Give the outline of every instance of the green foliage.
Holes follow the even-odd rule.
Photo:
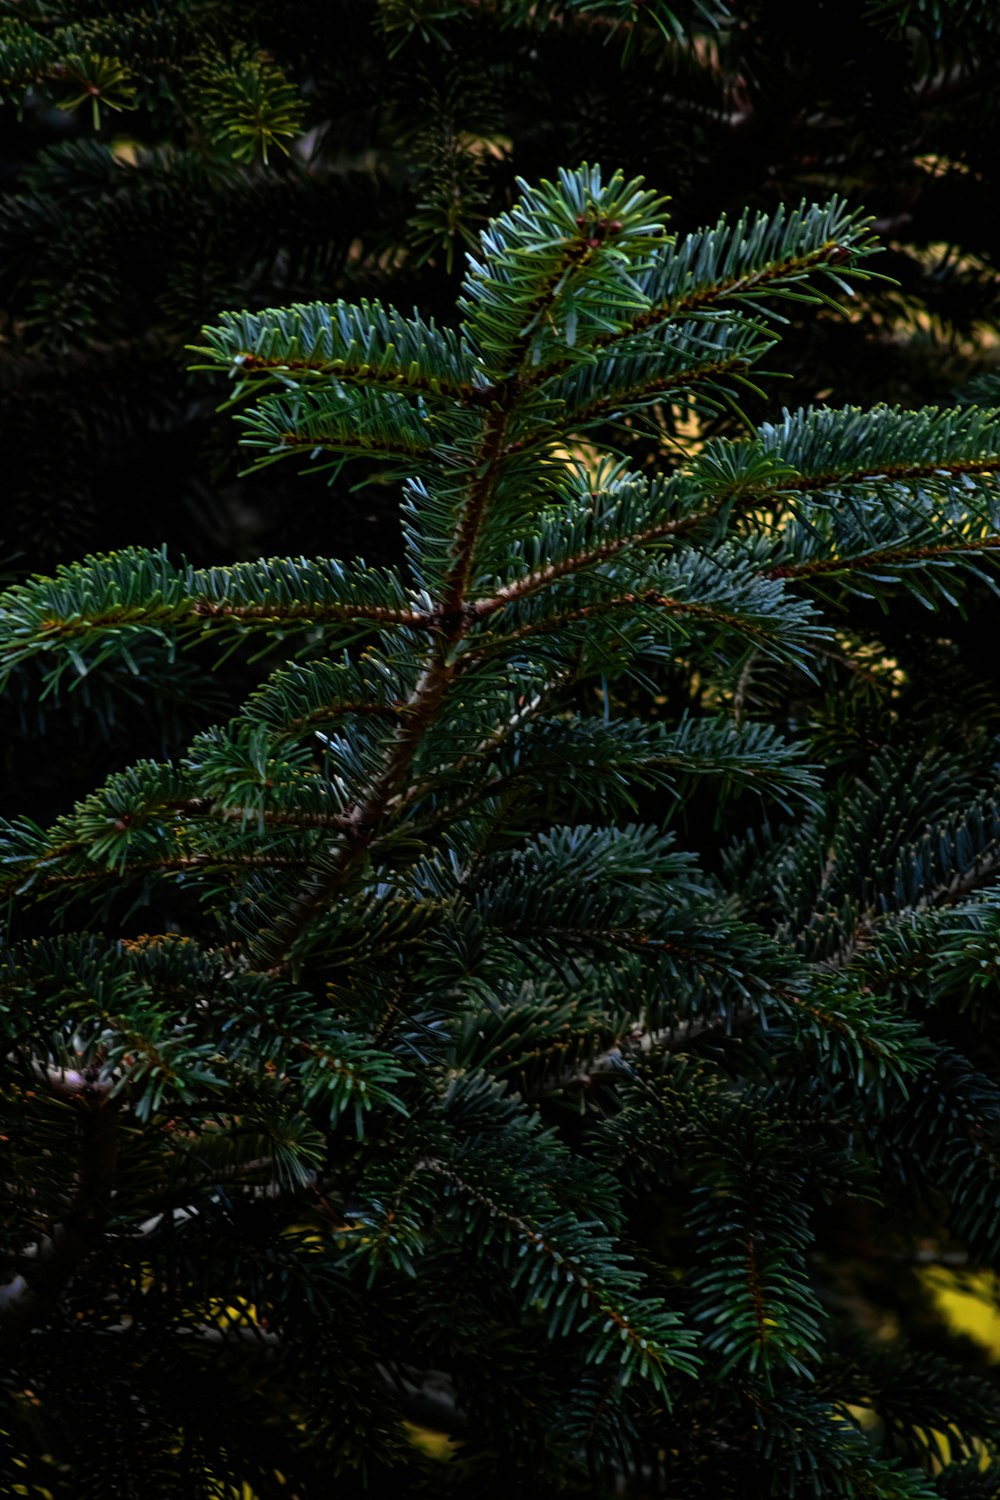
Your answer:
[[[2,862],[11,936],[0,984],[6,1050],[0,1340],[11,1358],[2,1426],[13,1463],[54,1494],[135,1486],[137,1453],[163,1494],[327,1494],[331,1480],[418,1495],[638,1494],[926,1497],[970,1492],[995,1467],[995,1390],[952,1350],[916,1353],[879,1338],[862,1256],[820,1231],[829,1217],[900,1247],[956,1245],[982,1265],[1000,1257],[994,1180],[1000,1145],[1000,1085],[976,1028],[997,964],[995,771],[980,735],[937,747],[911,743],[896,709],[857,722],[889,725],[864,764],[826,701],[846,669],[886,672],[862,605],[943,607],[984,587],[996,538],[1000,415],[982,408],[817,407],[693,446],[658,473],[595,446],[603,434],[723,404],[775,340],[782,305],[864,281],[874,244],[866,223],[837,202],[675,236],[641,183],[584,166],[532,188],[487,228],[466,272],[453,325],[343,300],[227,314],[204,332],[197,358],[230,377],[252,463],[376,461],[399,488],[405,558],[389,568],[295,556],[200,569],[140,547],[97,556],[10,587],[0,598],[0,657],[9,691],[42,692],[42,722],[86,692],[86,712],[109,715],[127,683],[155,699],[191,658],[247,685],[241,708],[175,755],[118,770],[48,826],[23,816],[3,825]],[[405,1443],[430,1406],[457,1449],[440,1468]],[[813,713],[838,751],[819,764],[800,726]],[[697,858],[682,847],[709,808],[720,831]],[[99,1397],[70,1390],[65,1367],[100,1371]],[[945,1025],[957,995],[969,1014],[964,1047]],[[88,1470],[76,1472],[74,1442],[89,1423]]]
[[[234,158],[241,161],[252,160],[258,153],[267,164],[269,146],[277,145],[284,150],[281,138],[294,137],[300,133],[305,111],[301,97],[267,55],[261,52],[251,54],[244,48],[235,47],[230,59],[214,58],[206,63],[197,79],[200,113],[212,142],[230,144]]]
[[[185,61],[196,58],[217,31],[219,6],[184,7],[177,26],[145,16],[121,16],[117,7],[69,21],[42,8],[28,19],[0,18],[0,79],[5,97],[21,107],[30,88],[43,91],[60,108],[71,112],[90,102],[94,130],[101,128],[101,107],[113,110],[134,108],[140,89],[146,104]],[[252,160],[258,153],[266,163],[269,146],[300,132],[305,110],[300,96],[268,54],[236,42],[227,56],[207,54],[191,80],[200,118],[213,143],[229,145],[236,160]]]

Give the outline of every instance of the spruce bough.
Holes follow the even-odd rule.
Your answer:
[[[994,1389],[937,1354],[906,1355],[866,1336],[861,1271],[818,1252],[816,1222],[830,1208],[889,1213],[990,1266],[1000,1251],[993,1164],[1000,1146],[1000,1089],[942,1036],[938,1017],[992,983],[998,960],[1000,823],[992,766],[971,747],[884,751],[859,776],[833,773],[747,683],[817,683],[872,648],[852,615],[857,598],[948,606],[1000,542],[1000,413],[980,410],[808,409],[735,440],[708,439],[661,473],[621,456],[664,418],[731,404],[775,339],[781,298],[827,300],[868,270],[870,230],[840,203],[739,220],[675,242],[642,185],[584,167],[523,193],[470,259],[455,329],[365,302],[226,315],[203,335],[202,363],[233,375],[245,443],[261,466],[293,454],[336,466],[360,455],[399,479],[406,563],[396,570],[302,557],[193,570],[151,551],[95,556],[2,596],[2,669],[55,697],[82,689],[99,713],[120,693],[168,686],[181,648],[280,660],[232,721],[200,734],[181,758],[120,771],[47,830],[23,820],[4,828],[3,871],[13,922],[2,977],[4,1206],[0,1338],[8,1364],[0,1442],[29,1494],[326,1495],[330,1481],[391,1483],[398,1494],[986,1495],[993,1485]],[[678,846],[670,817],[733,796],[752,832],[706,871]],[[658,719],[615,710],[679,670],[701,682],[697,711]],[[429,1458],[407,1435],[429,1422],[455,1441],[448,1464]]]

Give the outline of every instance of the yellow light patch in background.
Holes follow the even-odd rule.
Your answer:
[[[952,1330],[970,1337],[986,1350],[993,1360],[1000,1360],[1000,1279],[991,1272],[960,1273],[936,1265],[922,1272],[922,1279],[934,1302]]]
[[[403,1426],[410,1442],[432,1459],[444,1462],[449,1460],[460,1444],[443,1432],[420,1426],[409,1421],[404,1421]]]

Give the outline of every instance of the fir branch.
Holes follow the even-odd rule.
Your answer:
[[[233,400],[241,398],[249,390],[290,375],[294,380],[313,379],[324,384],[343,381],[361,386],[469,401],[480,399],[477,368],[452,331],[440,329],[431,321],[405,317],[373,300],[355,306],[344,302],[296,304],[289,308],[223,314],[218,324],[203,329],[208,345],[193,351],[207,355],[213,363],[195,368],[227,368],[235,381]]]
[[[413,1171],[426,1171],[442,1177],[485,1209],[490,1218],[507,1224],[523,1245],[521,1279],[537,1294],[540,1285],[558,1278],[573,1285],[587,1313],[583,1327],[601,1326],[602,1337],[596,1341],[589,1359],[600,1364],[613,1348],[618,1355],[625,1382],[634,1366],[669,1401],[668,1372],[678,1370],[694,1374],[698,1359],[689,1352],[693,1339],[689,1333],[675,1333],[671,1340],[668,1330],[676,1319],[656,1316],[658,1309],[611,1296],[581,1259],[566,1250],[539,1228],[483,1190],[448,1162],[422,1157]],[[570,1306],[563,1314],[552,1317],[550,1327],[572,1326],[574,1320]],[[523,1254],[533,1252],[546,1262],[540,1275]],[[565,1304],[565,1292],[555,1300],[560,1312]],[[542,1294],[542,1311],[549,1299]]]
[[[835,199],[823,207],[803,204],[789,212],[782,205],[773,216],[759,214],[730,224],[724,219],[714,228],[660,248],[639,282],[649,304],[616,329],[594,335],[590,348],[598,355],[630,344],[661,325],[680,321],[694,314],[713,315],[720,309],[746,302],[756,305],[767,295],[821,300],[814,290],[801,284],[818,272],[831,271],[859,275],[856,262],[872,254],[876,247],[866,220],[848,211],[843,201]],[[570,365],[566,358],[561,363],[538,372],[534,379],[537,384]]]

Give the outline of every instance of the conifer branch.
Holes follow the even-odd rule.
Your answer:
[[[441,655],[428,665],[408,700],[383,769],[362,801],[355,804],[344,817],[344,834],[333,851],[329,867],[319,870],[305,881],[271,928],[258,942],[257,968],[278,971],[283,967],[295,943],[334,894],[348,887],[363,866],[387,806],[405,778],[426,729],[439,708],[454,672],[454,666]]]
[[[968,554],[974,556],[990,553],[1000,547],[1000,537],[956,538],[948,542],[931,545],[877,549],[844,557],[808,559],[799,563],[785,563],[769,570],[767,577],[777,579],[794,579],[881,567],[904,566],[935,561]]]
[[[332,895],[350,882],[366,858],[367,849],[393,799],[399,795],[425,733],[438,712],[456,672],[455,650],[469,626],[464,607],[474,554],[485,510],[492,493],[494,468],[502,451],[511,409],[500,404],[486,414],[465,502],[462,506],[452,551],[452,566],[443,594],[442,615],[451,623],[428,651],[422,673],[406,705],[382,770],[362,802],[356,804],[346,816],[347,835],[330,869],[308,880],[260,944],[261,966],[274,968],[284,963],[294,944]]]

